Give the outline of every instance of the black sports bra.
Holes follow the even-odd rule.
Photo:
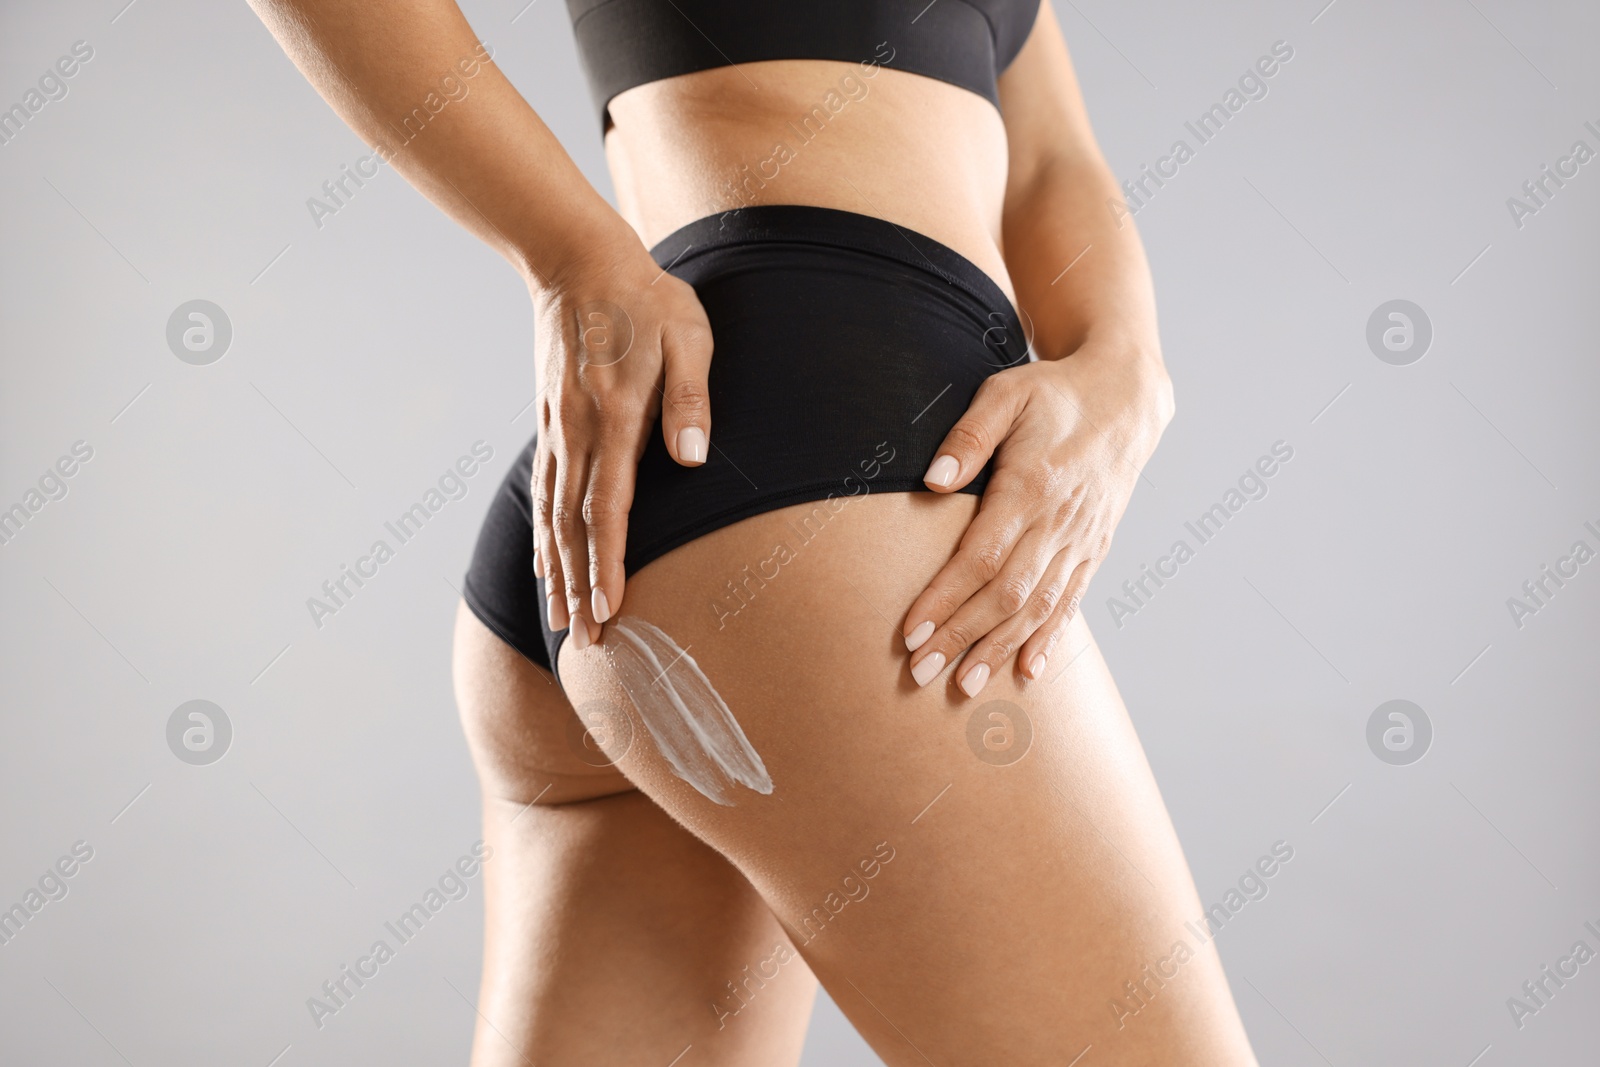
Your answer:
[[[875,64],[935,78],[973,91],[999,107],[996,81],[1021,49],[1034,24],[1040,0],[656,0],[567,0],[581,60],[605,130],[610,128],[609,102],[623,90],[672,76],[747,62],[781,59],[824,59]]]

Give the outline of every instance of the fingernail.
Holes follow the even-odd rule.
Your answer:
[[[979,663],[964,674],[959,683],[963,691],[970,697],[974,697],[982,690],[990,675],[990,668],[987,664]]]
[[[588,647],[593,641],[586,621],[580,617],[574,621],[568,633],[575,649],[582,650]]]
[[[946,662],[946,658],[943,653],[935,652],[925,657],[912,667],[912,675],[918,686],[924,686],[941,672]]]
[[[933,634],[935,627],[931,621],[924,621],[903,638],[908,652],[913,652],[924,644]]]
[[[541,556],[535,548],[533,556],[533,570],[535,575],[541,578],[545,576],[545,570]]]
[[[1047,661],[1047,656],[1041,653],[1034,656],[1030,661],[1028,667],[1029,676],[1035,679],[1040,678],[1044,671]]]
[[[706,457],[707,441],[705,433],[699,427],[688,427],[678,432],[677,445],[680,462],[703,463]]]
[[[942,487],[947,487],[952,483],[959,471],[959,464],[954,457],[947,455],[940,455],[930,466],[924,477],[924,482]]]
[[[563,602],[552,594],[547,597],[547,615],[549,626],[552,631],[559,631],[567,628],[569,620],[567,610]]]
[[[610,618],[610,608],[608,599],[602,589],[596,587],[591,594],[591,604],[595,623],[603,623]]]

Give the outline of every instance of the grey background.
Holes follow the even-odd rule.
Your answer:
[[[80,438],[95,455],[0,553],[3,617],[0,904],[9,905],[80,838],[95,855],[0,954],[0,1028],[6,1064],[462,1062],[470,1035],[480,947],[480,877],[319,1032],[304,1003],[478,839],[476,788],[452,705],[447,656],[456,589],[489,495],[532,428],[531,314],[519,280],[387,169],[318,231],[304,202],[365,148],[314,94],[243,3],[8,4],[0,21],[0,106],[10,106],[77,39],[96,55],[0,154],[1,506],[10,507]],[[1599,163],[1590,164],[1519,230],[1505,202],[1600,120],[1596,6],[1504,0],[1058,4],[1101,142],[1118,176],[1134,177],[1280,38],[1295,57],[1137,216],[1154,265],[1178,412],[1094,587],[1088,613],[1124,692],[1209,905],[1278,839],[1296,854],[1218,941],[1263,1064],[1591,1064],[1600,1034],[1600,965],[1589,965],[1519,1031],[1505,1001],[1600,922],[1595,705],[1600,563],[1590,563],[1519,630],[1505,600],[1600,522],[1594,401]],[[561,3],[469,3],[479,35],[597,184],[610,189]],[[495,458],[338,616],[315,629],[304,603],[481,438]],[[1295,458],[1120,630],[1104,604],[1281,438]],[[209,767],[182,763],[165,744],[168,716],[190,699],[214,700],[232,720],[232,750]],[[1420,363],[1391,367],[1366,347],[1368,314],[1396,297],[1426,309],[1435,339]],[[1421,762],[1392,767],[1367,749],[1367,717],[1395,697],[1425,708],[1435,737]],[[164,341],[172,309],[200,297],[226,309],[232,348],[209,367],[180,362]],[[877,1062],[824,1000],[814,1021],[807,1064]]]

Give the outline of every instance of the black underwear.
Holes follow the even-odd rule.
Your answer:
[[[658,420],[641,459],[628,524],[624,569],[630,576],[680,545],[744,518],[794,504],[869,493],[927,491],[922,478],[944,438],[988,376],[1030,359],[1021,321],[1001,288],[978,267],[942,243],[877,218],[822,207],[775,205],[749,207],[691,222],[651,249],[656,262],[693,286],[709,317],[715,345],[708,380],[712,425],[707,463],[695,468],[680,467],[667,453]],[[531,440],[512,466],[488,511],[464,583],[465,602],[490,629],[532,661],[549,670],[568,631],[547,629],[544,581],[533,574],[530,487],[534,444]],[[991,473],[987,466],[962,492],[981,495]]]
[[[778,59],[827,59],[862,64],[862,74],[879,65],[945,81],[984,96],[998,107],[996,80],[1020,51],[1036,19],[1040,0],[789,0],[780,3],[746,0],[567,0],[582,65],[605,128],[610,128],[609,101],[624,90],[664,78],[735,64]]]

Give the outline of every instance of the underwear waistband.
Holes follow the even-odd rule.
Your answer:
[[[1017,308],[993,278],[962,254],[932,238],[879,217],[819,206],[774,204],[743,207],[691,221],[661,240],[649,252],[659,267],[674,273],[701,257],[726,249],[749,245],[806,245],[845,250],[888,259],[930,274],[958,290],[987,313],[1000,316],[1006,332],[992,343],[1007,356],[1003,364],[1024,362],[1032,342]],[[1024,338],[1021,355],[1008,342],[1008,338]]]

